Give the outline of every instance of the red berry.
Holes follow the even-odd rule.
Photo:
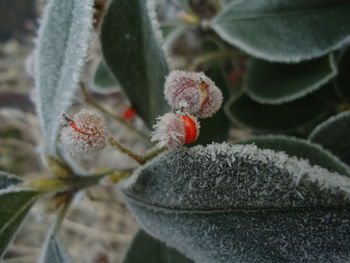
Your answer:
[[[194,141],[197,137],[197,126],[193,119],[187,115],[181,115],[182,118],[184,122],[185,136],[185,143],[190,143]]]
[[[130,120],[134,118],[136,114],[136,111],[133,109],[135,108],[129,107],[123,112],[123,119],[126,120]]]

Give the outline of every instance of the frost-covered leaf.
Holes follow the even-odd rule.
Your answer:
[[[169,247],[164,243],[154,238],[142,230],[139,230],[136,234],[131,244],[123,261],[123,263],[139,263],[143,262],[148,263],[194,263],[192,261],[181,254],[175,249]]]
[[[350,103],[350,76],[349,72],[350,64],[350,48],[347,48],[340,56],[339,58],[338,67],[339,72],[337,77],[335,80],[335,88],[339,97],[340,97],[347,102]]]
[[[253,59],[248,66],[246,75],[244,85],[250,98],[260,103],[273,104],[279,104],[291,101],[302,97],[314,91],[334,77],[337,73],[333,56],[327,56],[321,58],[295,64],[291,64],[273,63],[257,59]]]
[[[98,65],[96,68],[93,81],[93,85],[92,86],[94,91],[98,93],[106,94],[115,92],[120,90],[121,89],[120,84],[113,74],[107,66],[105,62],[102,60]]]
[[[114,0],[111,4],[105,17],[102,27],[101,37],[103,54],[108,66],[116,76],[138,114],[145,122],[150,129],[157,116],[161,115],[169,110],[169,107],[164,99],[163,88],[165,77],[168,73],[168,66],[161,48],[160,37],[161,33],[157,24],[154,8],[151,5],[152,1],[136,0]]]
[[[30,208],[36,199],[40,194],[40,192],[31,190],[22,189],[15,186],[23,181],[18,178],[8,174],[4,172],[0,172],[0,258],[2,257],[7,247],[13,238]]]
[[[326,150],[321,147],[317,144],[311,143],[307,140],[279,135],[269,135],[265,136],[255,136],[242,140],[238,141],[237,144],[255,144],[258,148],[263,149],[271,149],[275,151],[282,151],[289,155],[308,160],[312,165],[318,165],[323,167],[331,171],[350,176],[350,172],[348,167],[343,163],[335,156]],[[348,123],[348,127],[350,127],[350,123]],[[350,142],[350,137],[348,141]]]
[[[346,111],[330,118],[316,127],[309,137],[309,140],[313,142],[321,145],[336,155],[350,166],[350,111]]]
[[[309,96],[287,103],[279,105],[270,105],[260,104],[252,100],[246,95],[241,95],[236,97],[232,97],[229,102],[225,106],[225,111],[229,118],[234,122],[242,126],[250,128],[257,131],[266,132],[286,132],[294,130],[304,125],[309,124],[322,118],[327,113],[327,107],[319,99]]]
[[[148,233],[172,246],[196,262],[207,263],[236,263],[306,262],[310,263],[329,262],[344,262],[350,255],[349,247],[350,243],[350,202],[348,198],[350,191],[350,177],[331,172],[323,167],[311,165],[308,161],[267,149],[260,149],[253,145],[242,145],[214,144],[206,147],[198,146],[189,149],[181,148],[170,150],[160,155],[139,169],[135,174],[119,186],[128,205],[141,225]]]
[[[224,142],[227,138],[229,130],[230,125],[230,121],[224,112],[223,107],[211,117],[206,119],[201,122],[200,133],[198,139],[193,144],[198,144],[205,145],[209,143],[216,142]],[[206,75],[215,82],[216,86],[221,90],[224,98],[224,103],[228,100],[229,96],[228,85],[224,73],[223,65],[220,63],[212,63],[211,65],[205,72]]]
[[[347,0],[283,0],[266,0],[262,1],[254,0],[249,0],[239,1],[234,1],[226,7],[215,17],[211,23],[212,28],[226,41],[242,49],[252,55],[269,61],[294,62],[319,57],[341,47],[350,42],[350,2]]]
[[[60,240],[58,236],[53,232],[53,227],[49,232],[43,247],[41,256],[39,262],[40,263],[70,263],[72,262],[70,258],[62,245]]]
[[[36,56],[36,75],[35,79],[36,85],[36,99],[37,109],[45,141],[45,148],[46,152],[53,155],[56,151],[56,139],[62,112],[66,110],[69,105],[77,87],[89,44],[93,10],[92,5],[93,0],[51,0],[47,5],[41,24],[37,43]]]

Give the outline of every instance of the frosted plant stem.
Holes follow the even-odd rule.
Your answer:
[[[216,59],[225,58],[229,58],[241,56],[242,56],[246,55],[240,51],[234,50],[222,50],[218,51],[205,54],[196,58],[192,64],[192,65],[189,66],[188,71],[195,71],[203,64]]]
[[[113,138],[111,137],[110,136],[109,141],[110,145],[114,147],[116,149],[124,153],[136,161],[140,164],[143,164],[148,160],[154,157],[165,150],[165,148],[159,148],[155,150],[150,152],[143,156],[135,153],[129,149],[124,146]]]
[[[141,138],[147,143],[149,144],[153,144],[148,136],[142,132],[136,129],[131,125],[127,122],[112,113],[94,101],[88,93],[83,83],[82,82],[80,86],[84,99],[85,103],[86,103],[103,113],[112,119],[123,125]]]

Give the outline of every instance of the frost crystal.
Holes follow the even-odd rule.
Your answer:
[[[158,147],[164,147],[171,148],[179,146],[185,144],[186,138],[186,131],[184,123],[184,119],[182,118],[180,113],[168,113],[164,115],[157,118],[157,122],[154,126],[154,131],[152,134],[152,141],[158,141]],[[196,118],[192,116],[189,116],[194,122],[196,126],[197,135],[198,137],[200,127],[198,122]]]
[[[67,125],[62,129],[61,134],[61,141],[62,143],[68,151],[74,154],[80,154],[91,155],[95,153],[96,151],[101,150],[106,146],[106,141],[108,136],[108,132],[105,120],[103,118],[100,114],[90,110],[82,110],[73,116],[73,120],[66,119]]]
[[[197,117],[202,118],[211,117],[221,106],[223,99],[221,91],[216,87],[215,83],[202,72],[198,73],[175,70],[170,73],[167,78],[165,84],[164,93],[165,97],[169,104],[171,106],[175,109],[190,113]]]

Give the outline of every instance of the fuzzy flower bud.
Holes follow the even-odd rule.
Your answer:
[[[198,73],[175,70],[168,75],[165,83],[164,94],[167,101],[174,109],[183,111],[184,112],[188,112],[197,117],[202,118],[210,117],[220,109],[223,99],[223,97],[220,89],[216,87],[215,83],[202,72]]]
[[[200,126],[196,118],[187,114],[173,113],[168,113],[164,115],[157,118],[157,122],[154,126],[154,131],[152,134],[152,141],[158,141],[158,146],[170,148],[175,147],[182,145],[186,143],[190,143],[198,138]]]
[[[84,109],[73,116],[73,119],[68,118],[66,115],[63,115],[65,126],[61,132],[61,141],[67,150],[73,154],[93,155],[97,151],[102,150],[106,145],[108,134],[107,126],[105,121],[103,117],[98,113],[94,111]]]

